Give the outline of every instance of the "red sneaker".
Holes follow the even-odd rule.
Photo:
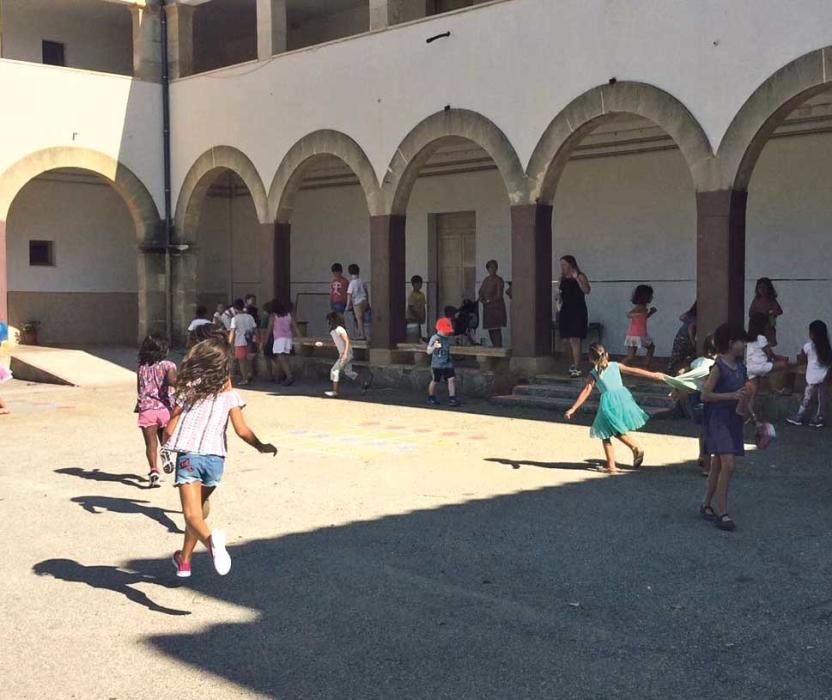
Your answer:
[[[172,557],[172,562],[176,570],[176,576],[182,578],[187,578],[191,576],[191,565],[189,561],[182,560],[182,554],[181,550],[177,550]]]

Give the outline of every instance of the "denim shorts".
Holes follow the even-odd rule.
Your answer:
[[[215,487],[219,485],[222,479],[224,468],[224,458],[216,455],[203,455],[191,453],[178,453],[176,460],[176,471],[175,486],[193,483],[199,483],[207,487]]]

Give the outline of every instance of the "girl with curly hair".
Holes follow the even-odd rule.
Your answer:
[[[226,575],[231,569],[231,560],[226,548],[226,535],[221,531],[210,532],[205,521],[209,508],[209,498],[222,479],[227,448],[226,430],[229,419],[238,436],[260,452],[275,455],[278,451],[273,445],[262,443],[247,425],[242,413],[245,404],[241,397],[231,386],[232,355],[228,341],[222,337],[211,337],[194,346],[183,361],[179,375],[176,405],[165,432],[165,449],[175,453],[176,485],[179,491],[186,527],[183,547],[172,555],[178,578],[191,576],[191,558],[197,542],[202,542],[211,553],[215,569],[219,575]]]
[[[137,382],[137,400],[135,411],[138,415],[138,426],[142,432],[149,469],[149,480],[151,488],[160,486],[161,480],[158,463],[159,442],[163,431],[170,419],[172,391],[176,384],[176,365],[168,359],[168,342],[151,335],[144,339],[138,357]]]

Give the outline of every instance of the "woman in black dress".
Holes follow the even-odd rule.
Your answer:
[[[572,363],[569,370],[570,377],[581,377],[581,371],[579,367],[581,359],[581,341],[586,338],[588,329],[588,313],[585,298],[591,291],[591,286],[587,277],[580,269],[575,257],[567,254],[560,259],[561,271],[561,278],[559,286],[559,292],[561,305],[558,321],[559,332],[564,348],[564,352],[571,352]]]

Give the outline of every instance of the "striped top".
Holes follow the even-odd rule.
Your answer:
[[[202,400],[191,406],[184,406],[173,434],[165,445],[166,449],[176,452],[225,457],[227,453],[227,439],[226,432],[230,410],[236,407],[243,408],[246,404],[236,391],[228,391]]]

